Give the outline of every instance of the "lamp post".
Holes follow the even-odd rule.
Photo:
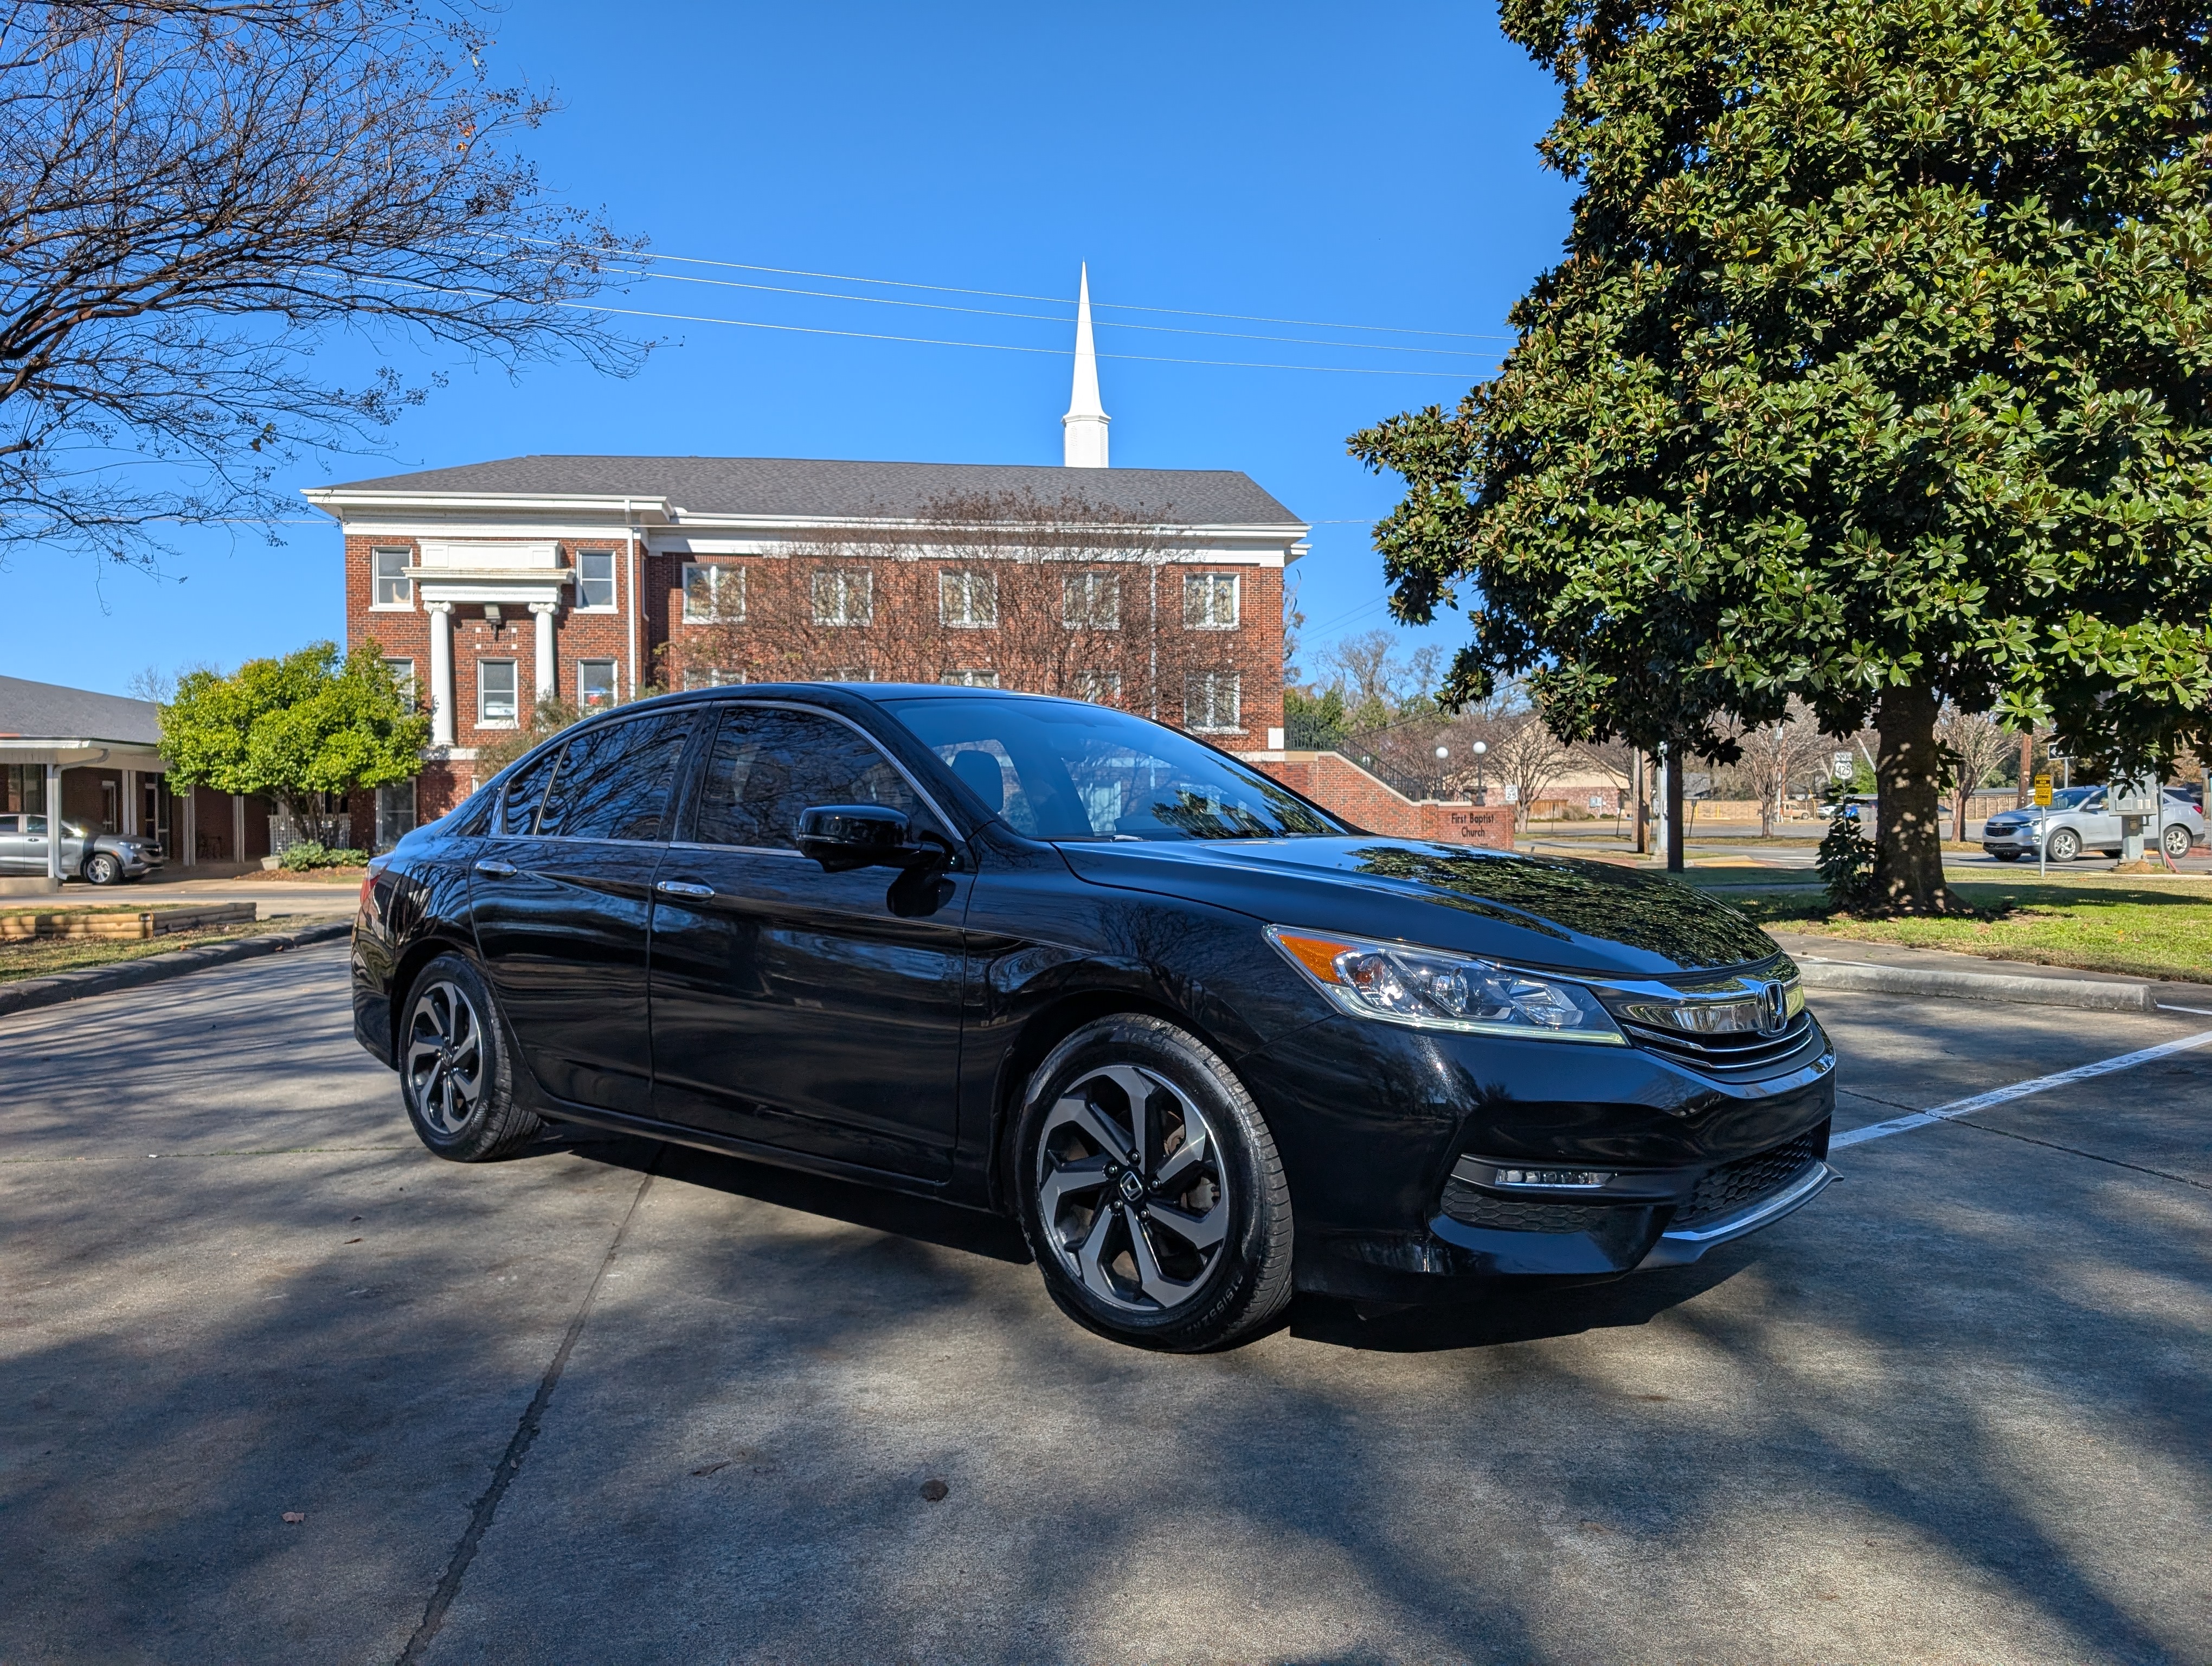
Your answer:
[[[1484,786],[1484,762],[1487,749],[1486,743],[1477,739],[1470,745],[1470,751],[1475,760],[1477,773],[1475,800],[1476,804],[1487,804]]]
[[[1435,748],[1435,757],[1437,762],[1437,772],[1436,794],[1439,800],[1443,795],[1449,752],[1449,747],[1440,745]]]

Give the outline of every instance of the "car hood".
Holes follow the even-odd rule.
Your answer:
[[[1409,941],[1510,960],[1518,964],[1605,976],[1658,976],[1742,966],[1776,955],[1779,946],[1737,910],[1688,886],[1606,863],[1479,849],[1460,845],[1366,837],[1063,844],[1060,848],[1076,877],[1090,884],[1176,896],[1246,913],[1269,923]]]

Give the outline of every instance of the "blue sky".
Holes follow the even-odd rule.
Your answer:
[[[1533,146],[1557,106],[1555,91],[1480,6],[635,5],[616,13],[563,0],[515,0],[497,24],[497,69],[559,91],[566,109],[526,143],[550,185],[666,256],[1051,298],[1073,297],[1079,262],[1089,261],[1102,355],[1440,372],[1419,377],[1103,359],[1100,374],[1117,465],[1242,468],[1317,529],[1292,578],[1315,643],[1386,623],[1380,564],[1367,536],[1394,491],[1344,454],[1346,434],[1398,409],[1455,399],[1495,361],[1507,307],[1559,250],[1570,193],[1538,167]],[[663,340],[640,374],[615,381],[568,366],[504,374],[402,354],[405,374],[447,371],[450,385],[381,436],[377,455],[309,461],[288,481],[297,486],[531,452],[666,453],[1057,463],[1069,383],[1072,306],[671,263],[665,270],[720,283],[648,281],[607,304],[732,319],[1048,350],[1010,352],[641,319],[633,325]],[[161,579],[27,553],[0,575],[15,619],[3,665],[9,673],[120,692],[137,669],[237,661],[343,632],[337,535],[329,524],[285,526],[273,550],[253,532],[191,534]],[[968,313],[724,286],[819,289],[984,310]],[[1374,333],[1189,315],[1212,313],[1452,333]],[[1353,350],[1315,341],[1443,350]]]

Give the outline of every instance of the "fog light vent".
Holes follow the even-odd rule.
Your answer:
[[[1546,1188],[1601,1188],[1615,1177],[1612,1172],[1585,1169],[1512,1167],[1497,1169],[1489,1183],[1498,1187]]]

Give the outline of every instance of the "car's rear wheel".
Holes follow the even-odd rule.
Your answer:
[[[2167,826],[2162,834],[2162,845],[2166,856],[2178,859],[2187,855],[2192,845],[2192,836],[2187,825],[2176,824]]]
[[[506,1155],[532,1140],[544,1126],[537,1116],[516,1101],[507,1034],[489,988],[476,969],[460,956],[449,954],[433,959],[419,974],[408,996],[396,1049],[407,1110],[420,1140],[435,1154],[457,1161],[485,1161]]]
[[[84,877],[93,885],[101,886],[114,885],[121,879],[123,872],[119,860],[109,852],[96,852],[85,862]]]
[[[1290,1192],[1277,1149],[1257,1106],[1224,1061],[1188,1032],[1155,1017],[1129,1014],[1088,1024],[1062,1042],[1031,1075],[1016,1134],[1021,1221],[1054,1300],[1080,1324],[1112,1339],[1167,1351],[1193,1352],[1233,1344],[1268,1325],[1291,1295],[1292,1221]]]
[[[2051,834],[2046,842],[2047,857],[2051,861],[2069,862],[2080,857],[2082,848],[2079,836],[2069,829],[2061,829]]]

